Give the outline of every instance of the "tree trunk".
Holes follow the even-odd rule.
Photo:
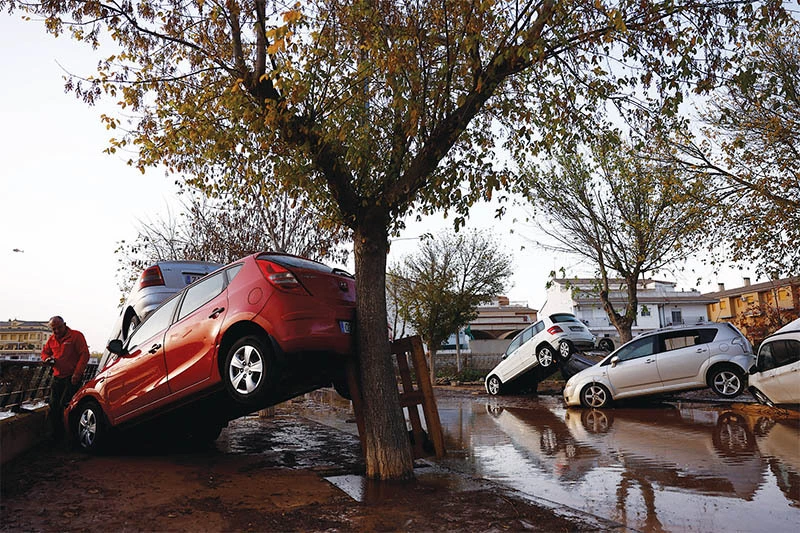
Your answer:
[[[429,353],[430,379],[433,386],[436,382],[436,375],[435,356],[438,351],[429,348]]]
[[[457,371],[460,375],[462,371],[461,351],[460,346],[460,331],[456,331],[456,360]]]
[[[388,248],[386,217],[366,217],[360,223],[354,234],[354,242],[357,300],[357,326],[356,331],[357,349],[360,360],[362,389],[364,404],[366,473],[369,478],[387,480],[413,479],[413,459],[404,416],[400,406],[397,382],[391,356],[387,332],[386,281],[386,259]]]

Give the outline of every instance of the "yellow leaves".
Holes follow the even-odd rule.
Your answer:
[[[295,4],[295,9],[290,10],[284,13],[283,14],[283,19],[287,24],[298,23],[302,18],[302,12],[298,9],[300,5],[299,3]]]

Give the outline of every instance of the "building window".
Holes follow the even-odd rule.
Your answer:
[[[674,309],[671,311],[672,323],[675,324],[679,324],[683,323],[682,316],[682,311],[679,309]]]
[[[649,308],[645,305],[644,304],[641,308],[641,310],[640,314],[642,317],[646,317],[651,315]]]
[[[720,309],[726,309],[727,307],[727,302],[725,300],[721,300],[723,301],[720,301]]]

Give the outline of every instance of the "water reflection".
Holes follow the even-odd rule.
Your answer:
[[[774,531],[794,530],[800,518],[800,430],[796,420],[790,423],[727,409],[686,407],[668,405],[598,411],[565,408],[554,398],[539,398],[519,407],[503,407],[494,399],[477,402],[454,400],[440,402],[440,414],[445,430],[448,450],[461,450],[461,455],[480,476],[496,479],[539,498],[545,498],[624,523],[633,528],[651,531],[697,530]],[[451,466],[457,467],[457,459],[450,459]]]

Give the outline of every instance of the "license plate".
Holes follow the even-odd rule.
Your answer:
[[[346,334],[350,334],[352,329],[352,323],[349,321],[339,321],[340,329],[342,333]]]
[[[185,284],[188,285],[205,276],[205,274],[185,274]]]
[[[572,331],[577,331],[575,332],[583,331],[584,328],[583,328],[579,326],[571,326],[569,329]]]

